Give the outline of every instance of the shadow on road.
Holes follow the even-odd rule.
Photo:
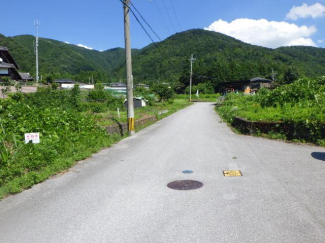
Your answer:
[[[325,161],[325,153],[323,152],[315,152],[311,153],[311,156],[316,159],[320,160]]]

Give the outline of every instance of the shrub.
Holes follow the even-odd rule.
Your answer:
[[[159,98],[159,101],[162,102],[166,101],[173,98],[174,93],[173,93],[172,89],[167,86],[168,85],[163,84],[159,84],[152,87],[153,92],[157,94]]]

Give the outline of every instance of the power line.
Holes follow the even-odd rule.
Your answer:
[[[178,25],[179,30],[181,31],[181,29],[179,21],[175,10],[174,6],[172,2],[172,0],[169,0],[171,4],[175,17]]]
[[[157,10],[161,19],[164,24],[165,27],[168,31],[170,35],[172,33],[169,28],[168,25],[167,25],[165,20],[160,10],[160,9],[155,0],[149,2],[153,2],[156,8],[156,12]]]
[[[132,8],[129,7],[129,9],[137,21],[140,25],[147,35],[151,40],[152,42],[156,44],[156,43],[148,32],[138,18],[132,9]],[[122,1],[124,0],[119,0],[123,5],[126,4]]]
[[[157,34],[156,33],[142,16],[138,10],[137,11],[136,9],[132,3],[132,7],[129,6],[129,12],[130,10],[136,20],[140,25],[152,42],[160,53],[164,60],[165,60],[172,65],[171,61],[166,57],[166,53],[163,51],[161,51],[162,47],[161,49],[153,39],[149,33],[139,19],[136,14],[133,10],[133,8],[135,9],[141,17],[144,22],[145,20],[145,22],[156,36],[157,36],[158,39],[161,40]],[[182,66],[182,69],[185,65],[183,61],[181,61],[180,69]],[[123,0],[119,0],[123,5],[125,4]],[[171,48],[167,47],[168,50],[171,50],[169,49]]]
[[[173,28],[176,34],[176,32],[177,32],[174,25],[169,13],[169,12],[166,5],[165,0],[162,0],[163,3],[168,16]]]
[[[132,6],[140,16],[142,19],[147,25],[156,36],[161,42],[162,40],[161,39],[156,33],[153,29],[144,18],[134,5],[131,1],[130,2]]]

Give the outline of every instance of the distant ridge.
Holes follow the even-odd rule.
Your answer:
[[[321,48],[297,46],[272,49],[251,45],[219,33],[198,29],[194,29],[175,34],[161,42],[149,45],[139,50],[133,50],[133,73],[135,82],[150,82],[158,80],[166,80],[173,83],[179,81],[182,76],[186,77],[189,67],[188,60],[191,54],[195,54],[197,61],[194,66],[195,75],[207,76],[215,78],[219,74],[217,68],[227,67],[227,73],[233,73],[233,76],[224,77],[223,79],[259,76],[264,77],[270,74],[272,69],[281,77],[287,67],[291,65],[297,67],[301,74],[307,76],[314,76],[325,75],[325,50]],[[125,74],[124,67],[124,48],[115,48],[104,51],[89,50],[72,44],[45,38],[40,38],[39,52],[40,56],[40,73],[46,75],[67,76],[90,72],[101,74],[103,81],[124,79]],[[33,43],[34,37],[30,35],[23,35],[11,37],[6,37],[0,34],[0,46],[6,46],[9,50],[23,71],[33,73],[35,69]]]

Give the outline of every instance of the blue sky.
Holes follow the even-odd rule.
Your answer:
[[[325,47],[325,0],[312,1],[306,0],[275,0],[271,1],[257,0],[231,0],[225,1],[209,0],[132,0],[133,4],[152,27],[162,40],[177,32],[195,28],[207,29],[224,33],[249,43],[274,48],[285,45],[307,45]],[[1,17],[0,33],[9,36],[28,34],[35,35],[34,19],[38,19],[41,23],[40,30],[40,36],[76,44],[80,44],[98,50],[105,50],[117,47],[124,47],[123,11],[121,2],[117,0],[17,0],[10,0],[10,8],[15,11],[2,11]],[[141,48],[152,43],[135,19],[131,15],[131,43],[133,48]]]

